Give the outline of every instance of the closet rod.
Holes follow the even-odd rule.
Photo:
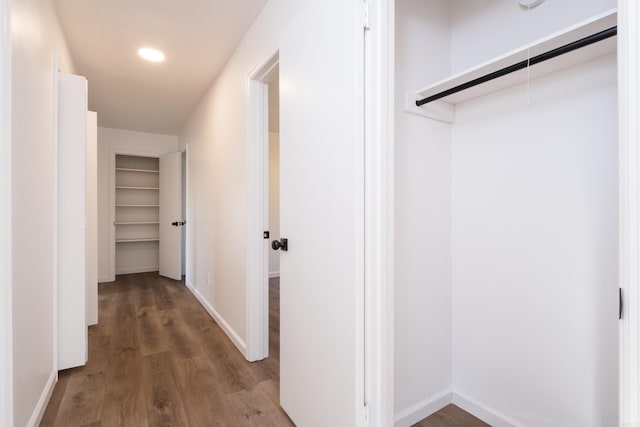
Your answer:
[[[420,106],[489,81],[528,67],[556,57],[617,35],[617,26],[615,26],[567,44],[525,60],[485,75],[428,97],[416,101],[416,105]]]

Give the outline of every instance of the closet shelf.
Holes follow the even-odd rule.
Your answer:
[[[118,171],[127,172],[134,172],[151,173],[155,173],[155,174],[159,173],[159,170],[140,169],[128,168],[117,168],[114,170]]]
[[[138,239],[116,239],[116,243],[122,243],[141,242],[150,242],[159,241],[159,238],[142,238]]]
[[[157,204],[117,204],[116,207],[149,207],[147,208],[159,207],[159,205]]]
[[[414,102],[419,99],[427,98],[499,70],[519,62],[607,29],[617,26],[617,10],[613,9],[572,26],[485,62],[472,68],[425,87],[417,91]],[[538,77],[612,53],[616,52],[616,38],[612,37],[587,47],[573,51],[544,62],[532,66],[528,69],[523,69],[468,89],[447,96],[432,104],[445,102],[451,104],[457,104],[505,88],[519,84]],[[423,109],[430,104],[427,104],[419,108]]]
[[[126,222],[120,221],[122,222],[114,222],[115,225],[147,225],[151,224],[151,225],[155,224],[159,224],[159,222],[157,221],[124,221]]]
[[[159,188],[157,187],[144,187],[126,186],[116,186],[116,189],[138,190],[159,190]]]

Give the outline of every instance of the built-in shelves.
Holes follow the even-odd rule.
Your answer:
[[[616,37],[610,38],[532,66],[528,69],[518,71],[465,90],[452,94],[432,103],[417,107],[414,102],[419,99],[427,98],[517,63],[613,27],[617,26],[617,11],[613,9],[606,12],[497,57],[466,70],[424,87],[412,95],[407,96],[406,111],[445,121],[452,122],[454,111],[451,106],[468,100],[534,79],[538,77],[589,61],[602,56],[616,52]]]
[[[115,225],[144,225],[159,224],[159,222],[157,221],[130,221],[128,222],[115,222]]]
[[[126,186],[116,186],[116,189],[133,190],[159,190],[159,187],[144,187]]]
[[[152,173],[157,174],[160,172],[157,170],[142,169],[126,168],[117,168],[114,170],[121,172],[131,172],[148,173]]]
[[[145,242],[158,242],[160,238],[140,238],[138,239],[116,239],[116,243],[126,243]]]
[[[114,222],[116,243],[159,242],[159,163],[157,158],[121,155],[116,155],[115,180],[116,200],[115,205],[116,209]],[[135,250],[143,250],[142,246],[137,249]],[[148,249],[157,251],[157,244],[155,249]]]

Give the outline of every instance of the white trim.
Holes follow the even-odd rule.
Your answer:
[[[399,412],[396,416],[393,425],[396,427],[409,427],[445,407],[452,402],[453,396],[451,389],[446,389],[422,400]]]
[[[623,318],[620,322],[619,339],[619,427],[640,426],[640,118],[640,6],[636,0],[620,0],[618,15],[618,63],[619,135],[620,155],[619,159],[620,179],[620,281],[624,299]]]
[[[376,282],[377,277],[369,277],[371,263],[369,258],[370,248],[375,247],[375,243],[367,240],[370,235],[368,224],[369,203],[375,199],[375,195],[369,199],[366,188],[371,182],[368,175],[373,171],[368,170],[371,165],[369,144],[372,140],[372,131],[375,126],[368,118],[373,103],[369,84],[372,67],[368,62],[370,55],[368,51],[371,47],[368,42],[370,31],[363,29],[363,19],[368,14],[369,2],[362,1],[354,16],[354,51],[358,57],[355,64],[355,90],[353,94],[355,127],[353,150],[354,155],[353,176],[354,199],[353,222],[355,224],[353,238],[355,244],[353,256],[354,270],[354,278],[353,282],[355,326],[354,337],[355,343],[355,401],[363,409],[356,413],[356,426],[365,426],[370,423],[372,413],[376,411],[376,400],[368,398],[367,388],[368,367],[370,366],[366,349],[370,345],[366,340],[376,334],[367,334],[367,327],[376,325],[364,317],[372,315],[368,312],[367,301],[370,285]],[[368,189],[375,192],[378,187],[374,182],[374,186]]]
[[[364,270],[365,274],[364,308],[365,312],[365,394],[364,398],[368,405],[370,426],[391,426],[394,421],[394,361],[393,316],[394,214],[394,38],[395,7],[393,0],[369,0],[370,29],[365,32],[365,131],[364,184],[365,188],[364,205],[365,228],[364,232],[365,252]]]
[[[13,426],[13,351],[12,310],[12,235],[11,231],[12,211],[12,164],[11,113],[12,97],[11,84],[12,80],[11,71],[11,0],[0,0],[0,426]]]
[[[98,279],[98,283],[105,283],[112,282],[111,277],[107,276],[100,276]]]
[[[158,272],[159,270],[159,266],[155,265],[157,266],[139,267],[135,267],[118,270],[116,271],[116,275],[133,274],[137,273]]]
[[[236,347],[240,351],[242,355],[246,357],[246,344],[227,322],[224,319],[213,307],[200,293],[194,285],[187,281],[186,286],[210,315],[213,319],[221,328]]]
[[[441,100],[431,102],[418,107],[415,102],[423,97],[411,92],[405,92],[404,107],[404,112],[452,124],[454,122],[455,114],[455,105]]]
[[[269,272],[268,276],[270,279],[273,278],[279,278],[280,276],[280,271],[276,271],[272,272]]]
[[[186,221],[185,228],[185,252],[183,255],[185,259],[185,270],[183,273],[185,279],[185,283],[192,279],[188,273],[190,270],[191,253],[190,249],[191,245],[190,234],[191,220],[189,208],[189,144],[185,144],[184,149],[186,158],[185,165],[185,170],[184,174],[185,180],[184,186],[185,192],[184,199],[185,197],[185,212],[183,212]]]
[[[485,406],[474,400],[454,392],[452,396],[452,403],[485,422],[494,427],[523,427],[523,424],[519,423],[500,412],[491,408]]]
[[[279,61],[278,51],[255,68],[248,76],[247,164],[247,210],[248,216],[246,269],[247,273],[246,292],[246,338],[247,346],[246,357],[248,361],[261,360],[268,356],[269,343],[268,316],[268,259],[269,241],[263,238],[263,231],[268,230],[268,83],[277,72]]]
[[[52,253],[53,257],[52,274],[53,287],[52,291],[52,310],[53,316],[51,324],[52,328],[53,344],[53,363],[52,368],[56,375],[56,382],[59,365],[58,360],[59,356],[58,352],[59,336],[58,322],[59,300],[58,296],[59,292],[58,263],[58,225],[59,173],[59,81],[60,59],[58,54],[54,52],[52,56],[52,75],[53,85],[52,126],[53,132],[52,136],[53,156],[52,170],[54,179],[52,179],[53,191],[53,211],[52,215],[53,221],[52,239],[53,243]]]
[[[44,388],[36,406],[27,424],[27,427],[35,427],[39,425],[43,417],[57,381],[57,369],[54,369],[49,378]]]

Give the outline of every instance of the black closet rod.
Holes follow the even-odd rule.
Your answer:
[[[614,36],[617,34],[617,26],[615,26],[567,44],[525,60],[485,75],[428,97],[416,101],[416,105],[420,106],[489,81],[528,67],[556,57]]]

